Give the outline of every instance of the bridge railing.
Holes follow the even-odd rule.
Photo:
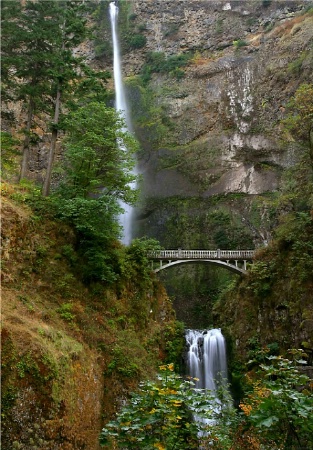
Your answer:
[[[180,249],[176,250],[162,250],[152,251],[148,253],[148,258],[156,260],[169,260],[192,259],[208,259],[231,260],[249,260],[253,258],[255,251],[253,250],[188,250],[183,250]]]

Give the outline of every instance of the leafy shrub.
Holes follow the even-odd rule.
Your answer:
[[[52,197],[56,212],[56,217],[66,222],[75,229],[77,241],[77,253],[83,263],[81,267],[82,276],[85,282],[100,281],[113,282],[118,278],[119,269],[114,244],[120,236],[121,230],[116,218],[122,211],[117,199],[121,199],[127,204],[135,201],[136,191],[132,189],[130,184],[135,178],[132,169],[134,164],[133,153],[137,148],[137,143],[131,135],[122,131],[123,122],[114,110],[100,103],[92,102],[71,113],[64,123],[67,130],[64,175],[62,182]],[[118,145],[119,140],[124,143],[125,149]]]
[[[130,401],[122,409],[117,416],[116,420],[109,422],[102,431],[100,441],[102,445],[109,445],[114,441],[118,444],[118,448],[137,449],[150,449],[155,448],[160,450],[171,449],[189,450],[198,449],[199,440],[204,442],[213,441],[213,435],[206,432],[208,426],[208,419],[212,419],[221,408],[217,408],[217,400],[208,392],[193,389],[194,384],[193,380],[185,381],[173,371],[173,363],[161,367],[156,381],[146,381],[141,383],[138,392],[132,394]],[[197,420],[193,420],[193,415],[197,416]]]
[[[126,252],[128,262],[131,268],[132,276],[133,276],[135,271],[141,280],[150,279],[151,267],[151,262],[148,257],[148,253],[155,250],[159,250],[161,248],[159,242],[154,239],[140,238],[133,240]]]
[[[185,327],[183,323],[176,320],[173,324],[169,325],[165,328],[164,334],[165,342],[165,347],[166,355],[165,362],[173,361],[175,368],[181,372],[182,370],[182,357],[185,345]]]
[[[71,266],[75,265],[78,259],[77,255],[72,245],[70,244],[65,244],[61,249],[62,254],[67,260]]]
[[[143,48],[146,44],[147,40],[145,36],[141,34],[136,34],[132,35],[129,41],[130,48],[137,49]]]
[[[73,308],[73,304],[69,303],[63,303],[60,308],[57,309],[57,311],[60,315],[60,317],[69,322],[73,321],[75,319],[75,315],[72,312]]]
[[[235,49],[239,49],[240,48],[248,45],[247,42],[241,39],[237,40],[235,40],[234,39],[233,44],[235,48]]]
[[[109,42],[105,41],[106,42],[101,42],[101,43],[95,46],[95,54],[96,58],[101,58],[105,57],[107,58],[112,57],[113,53],[111,45],[110,46]]]
[[[2,164],[1,168],[2,174],[7,177],[16,170],[17,163],[16,158],[20,153],[18,150],[19,141],[17,139],[13,138],[11,134],[7,132],[0,132],[1,142]]]
[[[246,399],[240,406],[245,415],[245,426],[252,430],[263,449],[287,449],[312,448],[313,442],[313,406],[312,385],[311,391],[307,388],[309,380],[307,376],[301,373],[299,366],[306,363],[304,359],[305,353],[300,350],[290,350],[292,360],[278,356],[267,356],[267,363],[260,364],[259,379],[251,382],[253,389]]]
[[[147,30],[147,27],[145,23],[142,23],[138,25],[138,28],[139,32],[142,32]]]
[[[183,76],[183,72],[181,68],[186,66],[192,57],[192,53],[184,53],[167,57],[163,52],[149,52],[146,58],[146,62],[143,66],[141,75],[145,81],[149,81],[152,73],[165,73],[172,74],[181,78]],[[178,68],[181,70],[177,72]]]
[[[139,373],[139,369],[138,365],[134,362],[132,360],[128,355],[124,348],[116,347],[113,351],[113,357],[111,361],[108,365],[107,372],[109,374],[113,373],[117,373],[125,377],[133,378]]]

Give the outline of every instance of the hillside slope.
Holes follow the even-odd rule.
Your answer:
[[[139,379],[152,377],[159,363],[166,355],[166,339],[172,340],[175,331],[175,316],[163,289],[153,277],[145,286],[137,280],[135,270],[132,282],[120,280],[118,285],[109,287],[99,284],[85,286],[73,269],[72,261],[75,256],[75,237],[71,229],[61,223],[36,215],[24,202],[25,192],[21,189],[4,184],[2,208],[3,267],[2,276],[2,305],[3,317],[2,342],[2,448],[8,450],[15,449],[97,449],[99,433],[104,422],[108,420],[130,390],[135,388]]]

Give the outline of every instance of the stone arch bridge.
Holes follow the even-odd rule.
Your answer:
[[[206,263],[218,265],[238,274],[246,274],[247,266],[247,262],[251,262],[255,254],[255,250],[185,250],[180,249],[176,250],[158,250],[149,252],[148,257],[152,262],[152,267],[155,273],[178,264],[195,263]],[[155,267],[155,262],[159,262],[158,267]]]

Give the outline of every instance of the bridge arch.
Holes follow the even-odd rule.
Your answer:
[[[205,263],[217,265],[222,267],[237,274],[242,275],[246,274],[246,267],[245,265],[243,269],[237,265],[225,262],[220,260],[200,259],[194,259],[190,260],[181,260],[171,261],[165,264],[160,264],[160,266],[159,267],[154,269],[154,272],[157,273],[163,270],[170,268],[170,267],[182,264],[199,263]]]
[[[218,265],[228,270],[242,275],[246,273],[247,265],[247,261],[252,261],[255,253],[254,250],[188,250],[177,249],[179,250],[156,250],[148,253],[148,258],[152,260],[152,267],[155,273],[178,264],[197,263],[205,263]],[[159,267],[155,269],[154,263],[158,261],[159,263]]]

